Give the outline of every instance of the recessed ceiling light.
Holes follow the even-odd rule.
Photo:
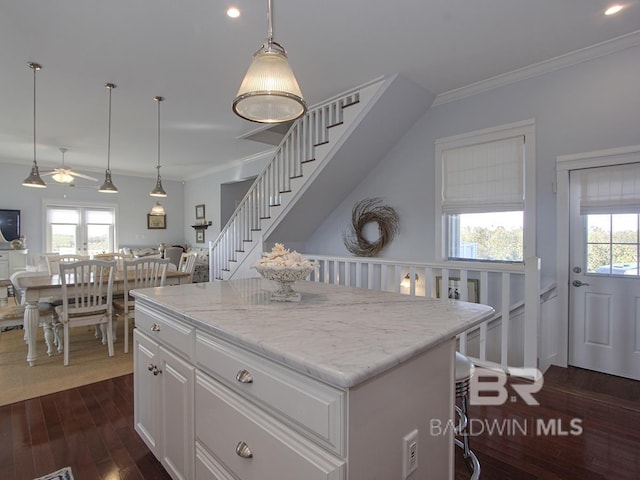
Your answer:
[[[610,7],[604,12],[606,16],[607,15],[613,15],[619,12],[623,9],[623,5],[621,5],[617,4],[619,5],[614,5]]]
[[[230,7],[227,11],[227,15],[232,18],[236,18],[240,16],[240,12],[238,8],[234,7]]]

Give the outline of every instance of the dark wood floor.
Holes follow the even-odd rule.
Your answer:
[[[470,416],[476,420],[476,436],[471,436],[471,445],[481,463],[483,480],[600,480],[605,479],[640,480],[640,383],[574,368],[562,369],[553,367],[545,375],[545,388],[535,395],[541,406],[528,406],[521,401],[498,407],[471,407]],[[0,480],[28,480],[70,465],[77,480],[170,479],[133,429],[133,380],[131,374],[86,386],[6,406],[0,408]],[[537,435],[531,430],[524,434],[518,430],[509,435],[486,432],[486,425],[516,420],[519,425],[536,423],[536,418],[561,420],[564,431],[569,431],[571,418],[580,418],[583,430],[581,435]],[[456,452],[456,480],[463,480],[469,476],[461,456]],[[480,424],[484,425],[485,432],[480,432]]]
[[[29,480],[71,465],[76,480],[171,479],[161,465],[149,451],[133,428],[133,375],[126,375],[86,386],[0,407],[0,480]]]
[[[471,447],[481,463],[482,479],[493,480],[640,480],[640,382],[630,380],[571,367],[567,368],[552,367],[545,373],[543,390],[534,395],[541,405],[529,406],[520,400],[498,407],[470,407],[470,417],[475,419],[475,430],[470,437]],[[463,462],[461,453],[456,451],[456,480],[469,479],[469,473]],[[557,428],[556,435],[536,429],[537,418],[547,424],[561,422],[563,434]],[[513,428],[511,432],[503,428],[503,435],[499,434],[495,425],[514,425],[514,421],[528,428]],[[570,422],[579,418],[582,432],[577,436],[578,430],[572,428]],[[487,425],[495,427],[490,433]]]

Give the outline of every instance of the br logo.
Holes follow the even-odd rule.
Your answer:
[[[481,405],[494,406],[504,404],[507,400],[516,401],[518,397],[528,405],[535,406],[540,405],[533,395],[543,387],[543,374],[536,368],[509,368],[505,370],[476,367],[470,381],[469,392],[469,401],[471,405]],[[510,377],[524,381],[516,383],[512,382],[508,388],[506,380]],[[509,395],[509,388],[513,389],[515,395]]]

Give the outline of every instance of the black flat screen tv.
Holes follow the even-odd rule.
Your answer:
[[[5,239],[9,242],[20,237],[20,210],[0,209],[0,230]]]

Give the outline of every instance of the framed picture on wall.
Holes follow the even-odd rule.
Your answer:
[[[197,230],[196,231],[196,243],[204,243],[205,241],[205,232],[203,229],[199,229]]]
[[[479,303],[479,279],[468,279],[467,284],[468,302]],[[460,299],[460,278],[449,278],[448,294],[448,298],[453,299]],[[436,278],[436,297],[440,299],[442,288],[442,277],[438,276]]]
[[[147,229],[166,229],[166,215],[155,215],[147,214]]]
[[[205,204],[195,205],[195,218],[198,220],[202,219],[203,220],[206,218],[205,213]]]

